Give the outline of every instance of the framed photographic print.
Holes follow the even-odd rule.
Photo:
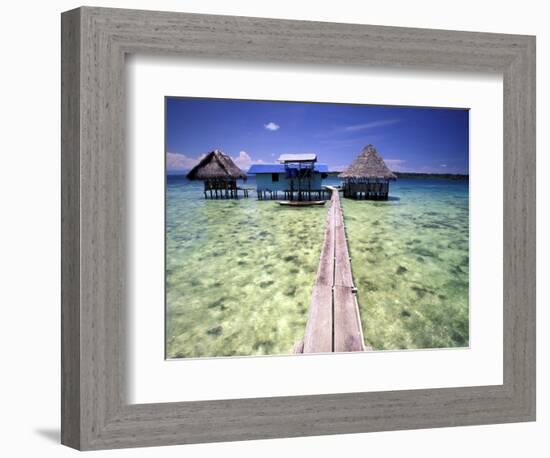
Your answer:
[[[62,443],[81,450],[346,433],[534,420],[535,407],[535,39],[524,36],[82,7],[62,14]]]
[[[468,347],[469,338],[468,287],[469,283],[468,110],[295,102],[166,97],[166,358],[267,355],[298,353],[376,350]],[[383,148],[398,151],[399,157],[383,158],[372,144],[361,145],[377,138]],[[223,145],[225,150],[240,152],[231,156],[211,145]]]

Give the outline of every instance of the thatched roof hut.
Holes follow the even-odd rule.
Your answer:
[[[339,177],[345,179],[353,179],[358,181],[366,179],[366,180],[375,179],[395,180],[397,178],[387,166],[373,145],[370,144],[364,148],[359,155],[343,172],[339,174]]]
[[[338,176],[344,180],[343,190],[344,192],[344,197],[348,197],[358,199],[387,200],[389,192],[389,181],[397,178],[387,166],[373,145],[370,144],[364,148],[356,159]]]
[[[228,155],[218,150],[214,150],[206,155],[187,175],[188,180],[200,180],[204,182],[204,195],[206,199],[209,193],[211,198],[238,198],[238,193],[237,180],[240,179],[246,180],[247,176],[233,161]],[[248,197],[248,191],[243,188],[244,196]]]
[[[246,175],[233,161],[230,157],[221,151],[215,150],[206,155],[187,175],[187,178],[191,180],[197,180],[208,181],[212,180],[225,181],[234,181],[238,179],[246,179]]]

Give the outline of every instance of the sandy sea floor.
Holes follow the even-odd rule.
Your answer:
[[[166,224],[166,354],[169,358],[280,354],[292,353],[293,345],[303,338],[311,292],[318,264],[328,206],[297,209],[281,207],[274,201],[256,201],[254,192],[250,199],[209,201],[202,198],[201,184],[170,178],[167,187]],[[391,194],[394,198],[388,202],[342,200],[366,344],[375,349],[432,348],[468,345],[468,183],[437,180],[403,180],[391,185]]]

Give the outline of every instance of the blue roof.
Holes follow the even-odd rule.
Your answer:
[[[250,174],[273,173],[285,173],[285,168],[284,164],[278,164],[253,164],[250,168],[247,173]],[[317,163],[313,166],[315,171],[321,173],[328,173],[328,164],[321,164]]]

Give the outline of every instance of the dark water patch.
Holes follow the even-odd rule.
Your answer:
[[[221,310],[225,310],[227,307],[223,304],[225,304],[226,298],[225,297],[221,297],[221,298],[209,303],[207,307],[210,308],[218,308]]]
[[[449,288],[450,290],[454,290],[468,288],[468,282],[455,279],[452,279],[445,284],[445,288]]]
[[[265,288],[270,286],[274,284],[274,281],[272,280],[268,280],[266,281],[260,282],[259,285],[261,288]]]
[[[458,229],[457,228],[455,225],[447,221],[439,221],[438,223],[440,227],[449,229],[454,230]]]
[[[290,269],[289,272],[294,275],[298,274],[299,273],[299,269],[294,267]]]
[[[262,349],[266,355],[272,353],[272,350],[274,346],[274,342],[273,342],[269,340],[262,340],[254,343],[253,348],[256,351]]]
[[[267,231],[262,231],[258,233],[258,235],[260,238],[264,238],[269,235],[269,232]]]
[[[238,266],[241,267],[245,266],[249,263],[248,262],[241,260],[240,259],[237,263]]]
[[[423,257],[419,256],[417,258],[416,256],[416,261],[421,263],[425,263],[425,259]]]
[[[399,275],[401,275],[409,271],[408,270],[406,267],[400,265],[396,270],[396,274]]]
[[[285,295],[291,297],[295,295],[297,288],[297,286],[290,286],[292,287],[288,287],[284,292]]]
[[[363,283],[367,291],[372,292],[378,291],[379,289],[378,285],[375,283],[371,281],[367,280],[365,280],[364,283]]]
[[[468,338],[461,334],[455,331],[452,334],[451,338],[455,346],[467,346],[468,342]]]
[[[223,327],[221,325],[210,328],[206,332],[207,334],[211,336],[219,336],[221,335],[223,331]]]
[[[427,229],[439,229],[442,227],[438,224],[432,223],[425,223],[421,224],[421,227]]]
[[[298,261],[298,256],[294,255],[288,255],[282,258],[286,262],[294,262]]]
[[[425,297],[426,295],[427,294],[431,292],[429,289],[422,287],[414,285],[410,287],[416,294],[417,298],[421,299]]]
[[[175,235],[171,237],[174,241],[179,242],[185,242],[193,240],[193,237],[189,236],[179,236]]]
[[[421,247],[416,247],[412,249],[412,252],[423,257],[429,257],[433,258],[437,257],[437,255],[431,251],[425,248]]]
[[[411,315],[411,314],[407,309],[406,311],[405,309],[401,311],[400,316],[403,317],[410,317]]]
[[[460,266],[452,266],[449,268],[449,272],[454,275],[460,275],[464,273],[464,272]]]

